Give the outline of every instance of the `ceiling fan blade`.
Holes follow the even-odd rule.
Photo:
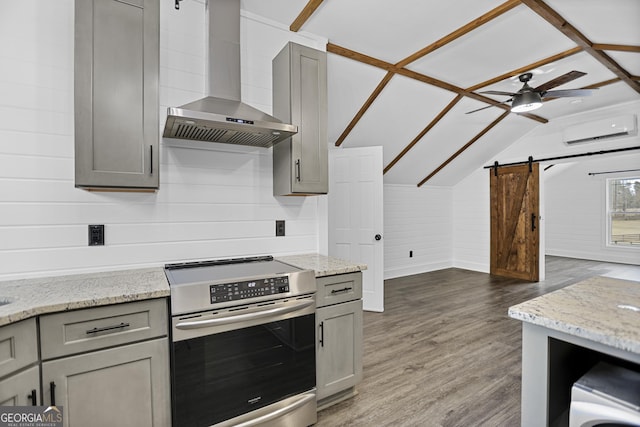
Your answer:
[[[577,89],[559,90],[544,92],[543,99],[553,98],[572,97],[580,97],[591,96],[594,90],[598,89]]]
[[[545,83],[533,89],[537,92],[543,92],[548,91],[553,88],[564,84],[574,80],[587,74],[586,73],[574,70],[567,73]]]
[[[497,105],[504,104],[505,104],[512,101],[512,99],[508,99],[508,100],[501,102],[497,104],[494,104],[479,108],[465,113],[466,114],[470,114],[479,111],[487,109]]]
[[[499,95],[508,96],[513,96],[517,94],[508,92],[500,91],[496,91],[491,90],[487,91],[483,91],[478,93],[485,94]]]

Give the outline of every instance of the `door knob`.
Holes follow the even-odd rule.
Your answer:
[[[375,236],[375,240],[378,241],[382,239],[382,236],[380,234],[376,234]]]

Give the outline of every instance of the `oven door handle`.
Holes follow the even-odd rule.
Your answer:
[[[314,300],[304,300],[288,305],[255,312],[239,314],[223,317],[211,319],[180,322],[175,325],[176,328],[184,330],[195,329],[241,322],[249,321],[297,311],[308,307],[314,304]]]
[[[245,422],[242,422],[238,424],[234,424],[235,427],[251,427],[258,426],[281,417],[295,410],[316,399],[316,393],[308,393],[301,396],[294,402],[284,407],[278,409]]]

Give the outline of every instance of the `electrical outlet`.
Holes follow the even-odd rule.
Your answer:
[[[409,252],[409,256],[410,258],[413,257],[413,252],[411,249]]]
[[[285,236],[285,221],[283,220],[276,220],[276,228],[275,232],[276,236]]]
[[[88,225],[88,246],[95,246],[104,245],[104,225]]]

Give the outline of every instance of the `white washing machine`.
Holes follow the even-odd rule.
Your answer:
[[[603,362],[600,362],[573,384],[572,388],[569,421],[569,427],[623,426],[635,426],[640,427],[640,373],[629,369]]]

